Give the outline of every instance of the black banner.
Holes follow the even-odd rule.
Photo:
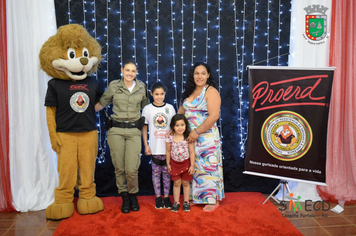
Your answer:
[[[249,114],[247,150],[245,161],[245,173],[250,174],[275,178],[310,182],[317,184],[325,185],[326,148],[328,116],[334,68],[303,68],[283,67],[249,66]]]

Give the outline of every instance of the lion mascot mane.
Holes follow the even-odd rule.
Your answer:
[[[70,24],[59,27],[56,34],[48,39],[42,46],[39,56],[41,69],[53,78],[48,82],[47,94],[45,100],[47,123],[51,145],[53,149],[57,154],[57,167],[59,175],[59,185],[54,191],[54,202],[46,208],[46,219],[57,220],[68,218],[74,213],[74,188],[77,187],[79,191],[79,198],[77,204],[77,210],[79,214],[92,214],[104,210],[103,203],[100,198],[96,197],[96,186],[94,182],[95,163],[98,149],[98,136],[95,119],[95,105],[99,100],[101,94],[96,80],[88,76],[91,72],[95,72],[102,58],[100,45],[80,24]]]

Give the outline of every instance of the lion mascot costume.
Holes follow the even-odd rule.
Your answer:
[[[46,219],[57,220],[68,218],[74,213],[74,188],[77,187],[79,191],[79,198],[77,204],[77,210],[79,214],[94,214],[104,209],[102,200],[96,196],[96,186],[94,182],[95,163],[98,149],[98,137],[95,114],[95,105],[99,100],[101,94],[96,80],[87,75],[96,71],[102,57],[100,44],[79,24],[69,24],[58,28],[57,33],[46,41],[42,46],[39,56],[41,69],[53,79],[49,81],[45,100],[47,123],[52,148],[57,154],[57,167],[59,175],[59,185],[54,191],[54,202],[46,208]]]

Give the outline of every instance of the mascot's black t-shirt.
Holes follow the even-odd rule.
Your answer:
[[[101,96],[97,81],[90,77],[88,77],[83,80],[74,81],[70,80],[51,79],[48,83],[48,86],[45,101],[45,106],[56,107],[56,116],[57,132],[84,132],[91,131],[96,129],[95,105],[99,100]]]

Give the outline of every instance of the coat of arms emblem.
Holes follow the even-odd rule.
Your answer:
[[[328,8],[321,5],[312,5],[308,6],[303,9],[307,12],[305,23],[305,32],[308,38],[314,41],[318,41],[324,39],[327,35],[327,16],[325,12],[329,9]]]

